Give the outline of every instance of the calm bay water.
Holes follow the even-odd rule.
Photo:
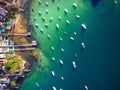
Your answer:
[[[34,66],[30,76],[29,77],[25,79],[20,88],[20,90],[41,90],[39,89],[48,90],[52,90],[52,86],[55,86],[57,89],[62,88],[65,90],[84,90],[84,85],[88,86],[89,90],[120,90],[120,82],[119,84],[120,78],[120,46],[120,41],[119,43],[120,37],[120,18],[120,4],[119,0],[117,5],[114,4],[113,0],[97,0],[99,1],[95,3],[91,2],[95,0],[55,0],[54,1],[56,2],[52,2],[52,0],[41,0],[41,4],[38,3],[38,0],[33,0],[31,7],[30,18],[30,22],[33,26],[35,28],[31,31],[39,46],[38,50],[42,51],[41,56],[39,62],[34,64]],[[85,23],[88,29],[84,32],[82,32],[81,25],[83,23]],[[72,61],[76,62],[77,67],[74,71],[72,68]],[[81,43],[84,42],[86,46],[85,50],[81,50]],[[61,59],[65,63],[61,67],[59,61]],[[55,72],[55,77],[52,77],[51,72],[53,69]],[[72,5],[73,3],[77,3],[77,8],[75,9]],[[68,11],[68,13],[66,16],[64,12],[65,7]],[[58,23],[60,28],[56,31],[56,23],[57,25]],[[66,20],[70,20],[70,25],[66,24]],[[76,15],[80,15],[80,19],[76,19]],[[63,41],[61,42],[59,41],[59,37],[62,37]],[[75,40],[73,41],[70,40],[70,37],[74,37]],[[60,6],[60,10],[56,9],[58,4]],[[60,52],[62,47],[64,49],[64,53]],[[62,76],[64,77],[64,81],[63,81],[59,78]],[[74,55],[74,54],[77,53],[78,57],[76,59]],[[50,22],[50,21],[50,17],[52,17],[54,21]],[[51,39],[48,39],[47,35],[51,35]],[[51,49],[52,45],[55,49],[53,52]],[[44,5],[46,1],[48,2],[48,6]],[[41,27],[43,29],[43,33],[40,32]],[[52,57],[54,57],[56,61],[52,61]],[[45,27],[45,24],[48,24],[48,28]],[[34,25],[36,24],[40,25],[37,27]],[[41,15],[38,14],[39,10],[41,13]],[[61,18],[61,20],[58,19],[59,15]],[[42,20],[43,16],[45,19],[45,21]],[[39,84],[38,88],[35,83]],[[48,14],[46,13],[46,9],[48,10]],[[64,32],[67,32],[67,35],[64,34]],[[76,32],[76,36],[75,37],[74,32]],[[34,11],[31,10],[34,9]]]

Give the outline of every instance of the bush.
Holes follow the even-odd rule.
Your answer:
[[[7,70],[10,70],[12,65],[12,62],[8,62],[4,64],[6,65],[5,66]]]

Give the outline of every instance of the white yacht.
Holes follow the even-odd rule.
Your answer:
[[[65,49],[61,48],[61,51],[64,52],[64,50]]]
[[[76,36],[77,33],[76,32],[72,33]]]
[[[74,69],[76,68],[76,64],[73,60],[72,64]]]
[[[60,59],[60,64],[63,65],[63,61],[61,60]]]
[[[38,88],[39,84],[37,83],[35,83]]]
[[[77,5],[76,3],[75,3],[73,3],[73,7],[75,7],[76,9]]]
[[[45,2],[45,5],[48,6],[48,2]]]
[[[52,57],[52,60],[55,61],[55,59],[56,58]]]
[[[86,85],[84,86],[85,90],[88,90],[88,86]]]
[[[59,41],[61,42],[62,41],[62,37],[59,37]]]
[[[78,15],[76,15],[76,18],[79,19],[81,17]]]
[[[54,47],[53,46],[51,47],[52,51],[54,51]]]
[[[61,77],[61,80],[64,80],[64,77]]]
[[[85,24],[83,23],[81,24],[82,28],[86,30],[87,28]]]
[[[48,33],[48,38],[51,39],[51,37]]]
[[[59,29],[59,24],[56,24],[56,28]]]
[[[64,11],[67,15],[68,11],[67,8],[66,10],[65,8]]]
[[[53,90],[57,90],[55,86],[52,87]]]
[[[74,38],[72,37],[70,37],[70,40],[74,41]]]
[[[68,20],[65,21],[67,22],[65,23],[70,24],[70,21]]]
[[[85,46],[84,41],[83,43],[82,41],[81,46],[84,50]]]

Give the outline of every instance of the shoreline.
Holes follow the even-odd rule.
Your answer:
[[[23,0],[17,0],[17,2],[16,2],[19,7],[25,10],[23,11],[25,12],[21,12],[17,14],[16,15],[16,20],[14,29],[12,31],[13,33],[24,34],[28,32],[30,32],[31,29],[29,25],[29,12],[28,8],[30,8],[29,5],[30,5],[32,0],[27,0],[21,1]],[[38,51],[37,53],[35,49],[34,51],[24,51],[24,53],[22,52],[17,52],[15,53],[17,57],[20,57],[21,58],[24,63],[25,61],[25,69],[31,70],[33,66],[33,62],[37,62],[38,59],[40,55],[40,53],[38,57]],[[27,44],[31,43],[32,39],[33,40],[31,35],[31,37],[27,37],[17,36],[18,37],[14,37],[12,38],[16,45],[17,44]],[[24,79],[29,76],[29,73],[24,76],[26,77],[24,78],[18,82],[18,86],[19,88],[21,84],[24,80]],[[34,55],[35,52],[37,55]]]

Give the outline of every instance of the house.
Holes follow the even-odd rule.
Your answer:
[[[0,83],[5,84],[9,84],[10,83],[10,79],[8,78],[2,78],[1,80],[0,78]]]
[[[6,20],[8,13],[8,11],[2,8],[0,8],[0,21],[2,21],[2,22]]]

